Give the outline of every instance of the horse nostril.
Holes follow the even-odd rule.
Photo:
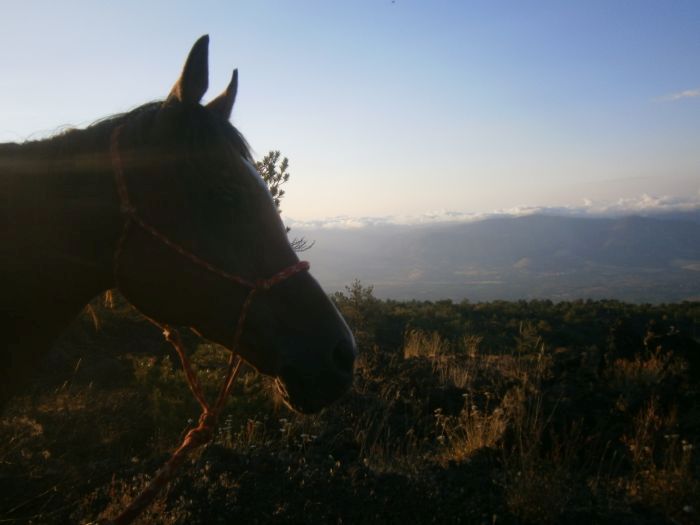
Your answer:
[[[334,348],[332,354],[332,359],[334,364],[338,370],[344,373],[351,373],[356,355],[354,341],[343,338]]]

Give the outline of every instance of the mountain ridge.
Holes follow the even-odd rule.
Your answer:
[[[400,299],[506,300],[529,299],[617,299],[635,302],[673,302],[700,298],[700,215],[695,211],[662,216],[578,217],[537,214],[515,217],[496,217],[461,223],[438,223],[419,225],[379,225],[353,229],[296,228],[291,232],[316,243],[308,255],[314,266],[314,273],[323,285],[332,291],[341,290],[355,278],[373,286],[378,297]]]

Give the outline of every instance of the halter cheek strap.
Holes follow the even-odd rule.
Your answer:
[[[180,445],[147,486],[116,519],[102,523],[125,525],[132,522],[150,503],[157,494],[170,480],[192,450],[210,441],[212,437],[217,421],[241,367],[242,359],[237,353],[246,318],[254,297],[258,294],[265,291],[299,273],[308,270],[310,266],[307,261],[300,261],[267,278],[251,280],[230,273],[212,264],[191,252],[172,240],[152,225],[142,219],[130,200],[123,169],[123,165],[119,150],[119,137],[124,125],[120,125],[112,132],[110,143],[110,156],[120,204],[120,210],[125,219],[124,226],[116,247],[114,257],[114,274],[118,286],[119,264],[125,242],[132,225],[137,226],[147,232],[157,241],[166,246],[184,258],[225,280],[249,290],[242,305],[238,318],[225,380],[213,405],[207,401],[196,375],[186,354],[178,332],[165,325],[157,324],[163,331],[166,340],[172,344],[181,362],[190,389],[200,405],[202,411],[198,422],[198,426],[188,432]]]

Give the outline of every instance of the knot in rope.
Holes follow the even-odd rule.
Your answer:
[[[203,411],[199,418],[198,426],[192,429],[186,434],[181,447],[196,448],[207,443],[212,439],[218,418],[217,414],[207,411]]]
[[[128,203],[124,203],[120,205],[120,212],[124,215],[128,217],[130,217],[136,213],[136,209],[130,204]]]
[[[265,291],[269,290],[272,286],[269,279],[260,279],[255,281],[255,285],[254,289],[257,291]]]
[[[211,429],[215,428],[218,421],[218,414],[209,411],[205,411],[200,414],[199,421],[199,426],[203,428],[211,428]]]

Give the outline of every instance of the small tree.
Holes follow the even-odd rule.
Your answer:
[[[288,171],[289,162],[287,157],[282,158],[280,162],[281,153],[277,150],[272,150],[260,161],[256,162],[256,168],[268,186],[278,212],[281,212],[280,201],[286,192],[280,187],[289,180],[290,175]]]
[[[374,339],[376,328],[380,314],[381,302],[374,295],[372,285],[364,286],[359,279],[355,279],[351,284],[345,287],[345,292],[336,292],[331,296],[339,310],[350,326],[360,347],[369,348]]]
[[[290,175],[288,171],[289,162],[287,157],[281,157],[280,151],[276,150],[272,150],[260,161],[256,162],[256,168],[268,186],[278,212],[281,213],[280,203],[281,199],[285,194],[285,190],[281,189],[282,185],[289,181]],[[296,238],[291,241],[292,248],[298,252],[303,252],[313,247],[314,242],[309,243],[305,238]],[[291,228],[287,228],[288,233]]]

